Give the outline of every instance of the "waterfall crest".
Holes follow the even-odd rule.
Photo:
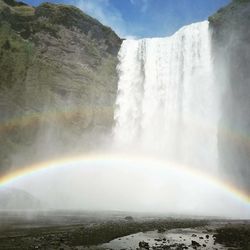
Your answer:
[[[127,149],[136,149],[159,154],[170,159],[195,166],[211,168],[217,165],[217,113],[218,106],[216,86],[213,77],[213,71],[211,54],[209,26],[208,21],[199,22],[184,27],[170,37],[135,40],[125,40],[122,45],[119,54],[120,63],[118,67],[119,79],[115,115],[115,126],[113,130],[115,145]]]

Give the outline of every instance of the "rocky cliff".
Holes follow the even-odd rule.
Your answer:
[[[213,33],[212,37],[214,54],[215,66],[217,73],[218,84],[222,87],[222,114],[220,122],[220,128],[218,136],[218,143],[220,158],[220,162],[223,167],[223,172],[228,172],[230,179],[250,192],[250,140],[249,136],[250,132],[250,27],[250,0],[234,0],[231,4],[221,9],[214,15],[209,18],[211,28]]]
[[[19,166],[33,161],[68,152],[69,153],[87,150],[97,143],[97,139],[110,130],[113,122],[113,111],[117,85],[117,77],[116,73],[117,55],[121,42],[120,38],[111,30],[73,6],[59,5],[45,3],[35,8],[13,0],[0,0],[0,174],[12,166]]]

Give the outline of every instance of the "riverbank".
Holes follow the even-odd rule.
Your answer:
[[[58,249],[62,250],[81,249],[137,249],[140,245],[142,249],[179,249],[189,249],[188,247],[193,247],[191,249],[208,249],[209,244],[216,242],[217,246],[227,243],[226,238],[221,237],[228,231],[220,231],[220,229],[230,225],[228,221],[215,220],[195,218],[178,218],[155,215],[143,214],[134,214],[114,212],[73,212],[58,211],[54,212],[0,212],[0,249],[4,250],[9,249]],[[122,243],[125,238],[125,247],[121,244],[117,244],[117,242]],[[141,234],[142,238],[132,235],[139,235]],[[148,239],[152,239],[152,242],[147,242]],[[246,222],[238,222],[239,225]],[[228,249],[226,248],[217,248],[220,249]],[[250,233],[250,227],[248,229]]]

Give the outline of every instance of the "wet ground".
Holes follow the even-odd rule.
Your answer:
[[[216,242],[220,243],[226,246],[230,249],[250,250],[250,221],[242,221],[238,222],[231,222],[227,223],[224,227],[221,227],[216,230],[216,239],[215,237]]]
[[[196,249],[196,250],[203,249],[212,250],[233,249],[250,250],[250,225],[249,221],[234,221],[190,218],[186,219],[182,217],[181,218],[151,215],[147,214],[132,214],[115,212],[76,212],[69,211],[39,212],[22,212],[0,212],[0,250],[14,250],[39,249],[48,250],[58,249],[62,250],[103,249],[125,250],[136,249],[169,249],[173,250]]]
[[[222,245],[215,242],[213,231],[209,230],[205,227],[197,227],[199,228],[172,229],[162,233],[160,233],[157,231],[151,231],[143,233],[142,232],[124,237],[116,239],[108,243],[101,245],[106,249],[135,249],[139,247],[139,245],[143,245],[149,249],[193,249],[222,250],[227,248]]]

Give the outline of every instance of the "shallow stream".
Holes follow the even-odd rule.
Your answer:
[[[106,249],[120,250],[123,249],[135,249],[139,248],[139,242],[144,242],[148,243],[150,249],[167,249],[171,250],[182,249],[191,249],[222,250],[226,250],[227,248],[219,244],[216,244],[213,235],[213,233],[204,228],[200,228],[192,229],[188,228],[186,229],[174,229],[161,233],[157,231],[142,232],[119,238],[113,240],[108,243],[103,244],[102,247]]]

